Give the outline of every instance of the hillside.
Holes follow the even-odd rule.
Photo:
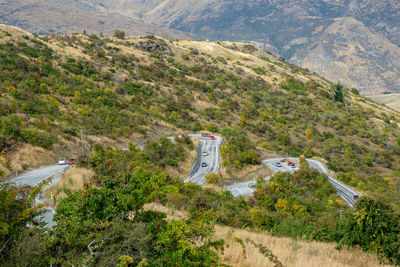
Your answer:
[[[395,110],[399,111],[400,109],[399,94],[382,94],[378,95],[370,96],[370,98],[374,101],[379,102],[377,103],[383,104]]]
[[[113,265],[124,262],[169,266],[172,262],[184,265],[215,265],[219,260],[217,252],[225,246],[223,241],[214,239],[214,225],[219,225],[258,231],[269,231],[272,235],[336,243],[340,246],[360,246],[363,250],[372,251],[389,263],[399,262],[398,237],[400,145],[399,113],[370,101],[351,90],[330,83],[319,76],[247,44],[227,42],[175,41],[153,36],[120,39],[81,34],[37,36],[14,27],[0,25],[0,146],[6,153],[1,166],[5,174],[13,171],[15,160],[25,147],[25,157],[44,159],[70,155],[78,156],[81,165],[96,174],[77,191],[63,191],[68,196],[58,203],[55,219],[58,226],[48,234],[24,226],[31,223],[42,206],[33,206],[38,189],[1,187],[4,208],[0,222],[12,230],[4,230],[0,236],[3,245],[12,240],[6,256],[0,253],[0,262],[9,265],[45,265],[53,260],[60,264]],[[316,157],[323,161],[338,179],[364,193],[354,211],[344,205],[324,176],[303,166],[293,174],[276,174],[269,183],[259,182],[253,198],[235,198],[227,191],[204,189],[192,183],[183,184],[184,172],[180,169],[195,148],[191,138],[176,138],[176,144],[166,137],[181,133],[207,131],[221,135],[226,143],[221,147],[222,165],[220,185],[225,185],[234,176],[239,179],[256,168],[267,155]],[[157,202],[190,213],[188,219],[169,222],[164,220],[165,214],[145,212],[143,204]],[[80,152],[81,130],[85,141],[84,154]],[[234,239],[236,243],[250,245],[252,241]],[[88,245],[93,243],[96,253],[88,253]],[[116,146],[129,146],[129,151],[117,150]],[[374,223],[366,232],[363,227],[370,224],[371,217]],[[268,257],[269,250],[259,249]]]
[[[333,85],[319,77],[295,66],[284,62],[267,53],[245,44],[186,41],[171,41],[156,37],[138,37],[126,40],[82,35],[47,36],[39,38],[15,28],[1,26],[1,78],[2,146],[12,151],[15,145],[24,142],[55,151],[61,156],[64,151],[79,151],[80,130],[84,130],[87,145],[101,141],[110,144],[124,144],[128,139],[142,144],[156,136],[172,135],[178,131],[194,131],[207,130],[221,133],[229,145],[223,149],[224,167],[232,171],[244,169],[254,158],[249,151],[254,150],[259,156],[265,153],[314,156],[325,158],[330,169],[336,172],[339,179],[361,190],[373,191],[388,187],[383,177],[396,175],[398,166],[399,142],[398,114],[394,111],[386,109],[346,90],[344,104],[333,100]]]
[[[279,54],[296,64],[316,72],[334,82],[340,81],[350,88],[354,87],[366,94],[381,93],[385,91],[399,92],[398,84],[400,80],[400,67],[397,60],[400,56],[399,39],[399,29],[400,21],[399,10],[400,6],[397,1],[362,0],[352,1],[287,1],[228,1],[165,1],[157,7],[150,9],[142,16],[146,22],[183,31],[195,33],[204,38],[215,40],[227,40],[252,42],[261,47]]]
[[[20,0],[12,1],[0,0],[0,23],[17,26],[33,33],[42,34],[81,33],[85,31],[98,34],[111,35],[115,29],[120,29],[125,31],[130,35],[142,35],[151,34],[164,35],[179,38],[188,38],[192,34],[180,32],[176,30],[159,27],[155,25],[146,24],[136,18],[124,16],[119,13],[108,12],[104,9],[94,8],[92,4],[84,1],[66,0],[43,1],[39,0]]]
[[[344,83],[349,88],[357,88],[364,94],[378,94],[386,91],[399,92],[400,72],[400,64],[399,29],[400,21],[398,1],[365,0],[343,1],[296,1],[292,0],[278,1],[250,1],[226,0],[222,1],[210,0],[205,1],[161,0],[146,1],[94,0],[66,1],[32,1],[3,1],[1,7],[0,22],[15,25],[34,32],[47,33],[81,32],[85,29],[91,32],[108,34],[116,28],[121,28],[131,34],[161,33],[177,37],[188,36],[213,40],[226,40],[252,43],[264,49],[283,56],[291,62],[316,72],[331,81]],[[46,21],[43,21],[41,14],[46,14]]]

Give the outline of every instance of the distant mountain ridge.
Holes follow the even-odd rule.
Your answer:
[[[205,0],[201,1],[187,0],[90,0],[68,1],[55,0],[60,4],[84,7],[80,12],[108,18],[104,24],[90,27],[95,29],[105,28],[104,33],[110,33],[113,28],[136,29],[127,32],[140,34],[152,32],[181,37],[195,36],[205,39],[250,42],[262,48],[283,56],[288,60],[318,73],[332,81],[344,83],[348,87],[358,88],[362,93],[370,95],[386,91],[400,92],[400,17],[400,2],[395,0],[304,0],[300,1],[290,0],[251,0],[247,1],[233,0]],[[16,25],[33,31],[29,24],[41,25],[39,21],[25,21],[23,16],[13,14],[5,16],[0,15],[0,22]],[[85,23],[96,24],[101,19],[82,20],[76,28],[86,26]],[[70,27],[66,24],[62,26],[53,26],[56,32],[65,32]],[[4,7],[18,4],[12,4],[7,1],[0,1],[1,10],[5,11]],[[44,8],[48,1],[31,1]],[[19,14],[27,8],[20,3]],[[36,16],[28,12],[32,18]],[[61,21],[66,18],[57,18]]]
[[[172,29],[160,28],[159,26],[147,24],[133,17],[127,17],[118,13],[111,12],[106,8],[102,8],[101,4],[97,4],[82,0],[54,0],[50,1],[38,0],[16,0],[14,1],[0,0],[0,23],[16,26],[38,34],[45,34],[80,33],[85,30],[89,33],[111,35],[115,29],[120,29],[126,31],[128,35],[139,35],[154,34],[180,38],[190,38],[190,34],[177,31]]]
[[[172,0],[166,1],[143,16],[145,22],[197,34],[204,38],[238,41],[250,41],[261,47],[281,55],[293,62],[314,71],[335,82],[339,81],[350,87],[355,87],[367,94],[373,94],[385,91],[399,91],[400,73],[400,41],[400,5],[398,1],[357,0],[347,1],[295,1],[291,0],[273,1],[248,1],[244,2],[236,0],[218,1],[194,1]]]

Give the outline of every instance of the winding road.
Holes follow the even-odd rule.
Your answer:
[[[205,176],[209,173],[218,171],[220,166],[220,147],[223,142],[223,138],[215,135],[215,140],[212,140],[208,137],[204,137],[199,134],[189,134],[189,136],[200,140],[201,142],[198,147],[197,156],[190,173],[189,177],[185,179],[185,183],[192,182],[201,185],[205,185]],[[340,182],[331,176],[329,172],[321,162],[311,159],[307,159],[310,167],[316,169],[327,176],[328,181],[335,187],[338,194],[349,207],[354,207],[356,200],[362,195],[348,186]],[[275,173],[280,172],[293,172],[299,169],[299,158],[287,158],[285,159],[297,163],[294,168],[285,163],[281,163],[279,167],[277,164],[284,158],[273,158],[271,159],[267,159],[262,162]],[[256,181],[248,181],[224,187],[224,189],[230,191],[234,197],[245,196],[251,195],[255,192]],[[263,179],[269,182],[269,176]],[[207,155],[202,154],[207,151]],[[206,162],[206,166],[202,166]]]
[[[223,138],[219,136],[215,135],[215,139],[211,141],[210,137],[199,134],[189,134],[190,137],[195,138],[201,141],[198,147],[196,160],[193,165],[189,177],[185,178],[185,183],[191,182],[201,185],[205,184],[205,177],[207,173],[218,172],[221,163],[220,148],[223,142]],[[57,183],[61,178],[61,173],[70,166],[54,165],[27,172],[8,181],[18,186],[26,184],[27,185],[36,186],[42,181],[53,176],[53,184]],[[328,171],[321,162],[310,159],[306,159],[311,167],[326,175],[329,181],[336,189],[338,194],[348,206],[353,207],[361,194],[355,191],[348,186],[340,182],[331,176]],[[256,181],[248,181],[224,187],[224,189],[230,191],[234,197],[244,196],[248,196],[254,193],[256,185]],[[284,158],[265,159],[263,163],[274,172],[292,172],[298,169],[297,165],[294,169],[283,162],[279,168],[276,164]],[[44,215],[44,221],[48,227],[54,226],[53,217],[55,213],[55,208],[51,207],[46,207],[47,211]],[[36,199],[37,204],[52,200],[46,199],[43,193]],[[295,162],[299,162],[299,158],[288,158],[286,159]],[[269,177],[265,177],[264,180],[269,182]]]
[[[188,134],[189,137],[195,138],[200,140],[201,142],[198,147],[196,160],[195,160],[188,178],[185,179],[185,183],[190,182],[195,183],[201,185],[205,185],[205,178],[206,174],[219,171],[221,159],[220,156],[220,146],[222,145],[223,141],[222,137],[214,135],[215,140],[211,140],[210,137],[206,137],[199,134]],[[206,151],[207,155],[202,154]],[[205,162],[206,166],[202,166]]]
[[[310,167],[317,169],[321,173],[325,174],[328,180],[336,189],[337,193],[349,207],[354,207],[356,200],[362,195],[354,190],[331,176],[328,171],[321,162],[310,159],[306,159]],[[250,181],[236,184],[229,186],[224,187],[224,189],[230,191],[234,197],[244,196],[248,196],[253,194],[255,190],[256,181]],[[285,158],[272,158],[274,159],[267,159],[262,162],[275,173],[280,172],[293,172],[298,170],[298,163],[294,169],[286,163],[281,163],[279,168],[276,164],[280,161]],[[284,159],[294,162],[299,162],[299,158],[286,158]],[[263,180],[267,181],[270,179],[266,178]]]
[[[25,185],[36,186],[42,181],[48,178],[53,176],[68,167],[68,165],[53,165],[30,171],[16,177],[10,179],[8,182],[13,183],[18,186],[21,185]]]
[[[229,186],[225,186],[224,189],[225,190],[229,191],[232,193],[233,197],[245,196],[249,196],[253,194],[255,192],[256,188],[257,181],[247,181],[249,182],[245,182],[234,184]],[[268,177],[264,178],[264,181],[269,181],[270,179],[271,178]]]
[[[326,175],[329,181],[336,189],[337,193],[349,207],[354,207],[356,201],[361,195],[360,193],[355,191],[351,188],[331,176],[329,172],[324,166],[321,162],[317,161],[318,160],[306,159],[310,167],[317,169],[321,173]],[[282,163],[282,167],[276,167],[276,163],[280,162],[283,158],[276,158],[272,159],[267,159],[262,162],[274,172],[284,172],[296,170],[298,168],[292,168],[285,163]],[[288,160],[295,162],[299,162],[299,158],[285,158]]]

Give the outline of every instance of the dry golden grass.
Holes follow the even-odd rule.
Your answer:
[[[191,138],[192,141],[195,148],[194,150],[189,151],[185,151],[184,159],[185,159],[183,162],[179,162],[179,164],[178,168],[172,167],[166,167],[166,170],[170,176],[178,176],[184,178],[188,177],[194,161],[197,155],[197,148],[200,141],[199,140],[195,138]]]
[[[222,178],[223,183],[226,184],[232,184],[238,182],[242,182],[246,181],[255,180],[261,177],[262,178],[272,175],[272,172],[267,168],[263,165],[261,164],[259,165],[248,165],[244,166],[241,170],[238,170],[234,168],[228,168],[224,166],[221,167],[221,171],[220,171]]]
[[[197,148],[200,142],[199,140],[195,138],[191,138],[192,141],[195,148],[194,150],[188,151],[186,152],[185,157],[185,161],[180,165],[180,169],[186,178],[189,174],[192,167],[194,161],[195,161],[197,154]]]
[[[217,192],[221,192],[223,189],[222,187],[214,184],[207,184],[203,185],[204,190],[205,189],[212,190]]]
[[[187,212],[183,210],[178,210],[166,207],[159,203],[152,202],[154,203],[146,203],[143,207],[144,210],[146,211],[150,210],[155,211],[162,212],[166,214],[167,214],[167,221],[184,219],[187,217]]]
[[[258,248],[246,241],[248,239],[267,247],[278,259],[285,266],[314,267],[327,266],[331,267],[338,266],[356,266],[360,267],[381,266],[386,266],[380,264],[376,255],[370,253],[366,253],[357,248],[336,250],[336,244],[301,240],[297,241],[290,238],[282,237],[275,237],[266,232],[254,232],[216,225],[215,230],[215,239],[224,239],[227,245],[223,253],[219,252],[220,260],[226,264],[237,267],[254,267],[275,266],[269,259],[259,252]],[[177,210],[166,207],[158,203],[149,203],[144,206],[144,210],[151,210],[167,213],[167,221],[183,219],[187,218],[187,213],[183,210]],[[236,238],[243,240],[245,245],[244,249]]]
[[[24,144],[18,146],[15,150],[10,153],[6,152],[4,160],[0,164],[0,169],[4,172],[5,176],[11,177],[15,176],[16,172],[20,173],[26,170],[37,167],[56,163],[54,152],[45,149],[40,147],[29,145],[31,144]]]
[[[249,44],[244,43],[220,42],[209,42],[187,41],[181,41],[173,43],[177,47],[188,50],[191,49],[195,49],[204,54],[219,56],[225,58],[230,64],[225,64],[221,62],[216,63],[220,68],[227,69],[238,62],[242,63],[239,67],[245,72],[254,76],[255,74],[251,67],[260,66],[266,70],[267,75],[257,75],[266,81],[272,84],[278,84],[284,80],[282,76],[279,73],[288,71],[284,64],[277,59],[277,58],[264,53],[258,50],[248,53],[239,51]],[[326,80],[315,75],[305,75],[291,72],[290,74],[296,78],[305,82],[306,82],[311,78],[323,84],[327,84]],[[260,56],[268,59],[266,60],[261,59]],[[236,50],[232,50],[231,47],[236,47]],[[181,52],[176,54],[180,54],[184,51],[179,51]]]
[[[386,99],[379,99],[380,94],[376,96],[368,96],[364,97],[360,96],[352,96],[352,101],[356,102],[356,103],[365,108],[369,108],[379,113],[383,113],[389,116],[393,115],[397,117],[400,115],[399,110],[397,107],[392,107],[394,106],[392,105],[397,103],[397,98],[394,98],[391,105],[390,100]],[[373,102],[369,101],[367,101],[368,99],[369,98],[385,105],[378,105]],[[382,102],[387,102],[385,103]]]
[[[59,190],[64,188],[69,189],[72,191],[77,191],[75,190],[83,189],[84,185],[89,182],[94,175],[94,170],[78,167],[72,167],[65,172],[62,176],[61,180],[56,184],[54,186],[50,187],[46,190],[46,196],[53,196],[57,200],[62,198],[66,196],[64,192],[58,192]]]
[[[363,252],[359,249],[343,249],[339,251],[335,248],[337,244],[311,241],[297,241],[289,238],[281,237],[275,237],[265,232],[255,233],[243,230],[226,227],[216,226],[216,238],[223,239],[229,244],[229,248],[225,250],[224,254],[220,256],[222,261],[227,264],[234,266],[249,266],[253,267],[274,266],[265,256],[260,253],[258,249],[245,240],[250,239],[257,243],[265,246],[272,251],[275,256],[282,262],[284,266],[302,266],[306,267],[333,266],[381,266],[376,255]],[[243,248],[238,242],[234,240],[234,236],[241,239],[246,243],[245,253],[243,253]]]
[[[13,26],[6,25],[4,24],[0,24],[0,31],[5,32],[7,32],[11,34],[11,36],[2,36],[4,37],[0,39],[0,43],[17,42],[26,40],[22,37],[28,35],[31,39],[33,36],[33,34],[25,31],[17,27]]]
[[[400,94],[383,94],[379,95],[373,95],[368,97],[370,98],[381,104],[384,104],[389,107],[395,110],[400,111]]]

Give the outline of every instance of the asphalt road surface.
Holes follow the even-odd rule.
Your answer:
[[[184,182],[192,182],[201,185],[205,185],[205,177],[207,173],[216,172],[219,170],[220,164],[220,147],[223,141],[221,137],[215,135],[215,140],[212,140],[208,137],[203,137],[199,134],[191,134],[190,136],[198,139],[202,141],[198,148],[197,156],[189,176]],[[338,194],[349,207],[354,207],[356,200],[362,195],[355,191],[348,186],[340,182],[331,176],[328,171],[321,162],[315,160],[307,159],[308,162],[311,168],[315,168],[321,173],[325,174],[330,182],[336,189]],[[287,161],[281,162],[282,158],[265,159],[263,163],[274,172],[293,172],[299,169],[299,158],[285,158],[295,163],[295,166],[288,166]],[[240,183],[225,187],[224,189],[230,191],[234,197],[253,195],[255,189],[256,181],[249,181]],[[278,161],[282,166],[277,166]],[[203,152],[207,152],[207,155],[204,155]],[[206,166],[201,166],[206,162]]]
[[[11,179],[7,182],[14,183],[18,186],[21,185],[28,185],[35,186],[39,184],[43,180],[53,176],[54,175],[65,169],[69,165],[53,165],[51,166],[45,167],[31,171],[25,173],[21,175]]]
[[[232,193],[233,197],[245,196],[249,196],[253,194],[255,192],[256,188],[257,181],[249,181],[247,182],[239,183],[224,187],[224,190],[230,191]],[[263,179],[266,181],[269,181],[269,177]]]
[[[220,167],[220,147],[223,143],[223,139],[219,136],[215,136],[215,140],[212,140],[208,137],[204,137],[199,134],[189,134],[190,137],[196,138],[200,140],[201,142],[198,147],[197,156],[195,161],[192,167],[189,177],[185,179],[185,182],[192,182],[201,185],[205,185],[205,178],[206,174],[213,172],[217,172]],[[225,187],[224,189],[230,191],[234,197],[245,196],[251,195],[255,192],[256,181],[246,182],[240,183]],[[206,163],[208,165],[206,167],[202,167],[202,163]],[[203,155],[204,152],[207,152],[207,156]],[[264,180],[268,181],[269,177]]]
[[[51,166],[45,167],[35,170],[27,172],[21,175],[11,179],[7,182],[13,183],[18,186],[23,185],[27,185],[36,186],[42,181],[50,177],[53,177],[52,184],[56,184],[61,178],[61,172],[70,166],[66,165],[53,165]],[[55,213],[55,207],[45,207],[46,212],[43,215],[43,220],[49,228],[55,225],[55,222],[53,221],[53,217]],[[37,205],[46,202],[52,203],[52,200],[47,199],[44,195],[43,191],[35,200]]]
[[[220,147],[224,140],[219,136],[214,136],[216,140],[212,140],[208,137],[204,137],[199,134],[189,134],[189,136],[195,138],[200,139],[201,143],[198,148],[197,156],[189,176],[185,179],[185,183],[192,182],[201,185],[205,185],[205,178],[206,174],[219,171],[220,165]],[[202,164],[206,163],[207,166],[203,167]],[[204,152],[207,152],[207,156],[203,155]]]
[[[324,166],[321,162],[315,160],[307,159],[310,167],[317,169],[321,173],[325,174],[330,182],[336,189],[338,194],[349,207],[354,207],[356,200],[362,195],[355,191],[348,186],[337,180],[330,175],[328,170]],[[263,161],[267,166],[269,168],[274,172],[285,172],[289,171],[292,172],[298,168],[292,168],[285,163],[281,163],[283,167],[276,167],[276,163],[281,161],[284,158],[276,158],[274,159],[268,159]],[[295,162],[298,167],[299,158],[285,158],[291,161]]]
[[[296,168],[295,166],[294,168],[288,165],[287,162],[281,162],[281,158],[277,159],[267,159],[263,161],[264,164],[275,173],[280,172],[293,172],[298,170],[299,168],[299,159],[293,158],[286,158],[289,160],[295,163]],[[281,167],[277,167],[276,164],[276,163],[280,162],[281,163]]]
[[[215,136],[215,140],[212,140],[208,137],[204,137],[199,134],[190,134],[189,136],[200,140],[201,142],[198,147],[197,156],[190,173],[189,177],[185,179],[185,183],[192,182],[201,185],[205,185],[205,178],[206,174],[219,171],[221,159],[220,156],[220,147],[224,140],[219,136]],[[36,186],[42,181],[50,177],[53,177],[52,185],[56,183],[61,179],[61,172],[69,166],[53,165],[25,173],[17,177],[10,179],[9,182],[18,185],[27,185]],[[331,177],[327,169],[319,161],[307,159],[311,168],[315,168],[320,172],[327,175],[329,182],[336,188],[337,192],[347,205],[353,207],[357,199],[361,194],[342,183]],[[256,181],[249,181],[240,183],[225,187],[224,189],[230,191],[234,197],[245,196],[251,195],[255,192]],[[276,163],[281,162],[281,158],[265,159],[263,163],[274,172],[292,172],[299,169],[299,158],[286,158],[296,163],[296,167],[293,168],[284,162],[281,167],[277,167]],[[48,228],[54,226],[53,217],[55,213],[55,208],[48,207],[43,219]],[[38,204],[46,201],[51,203],[51,200],[45,198],[43,193],[35,200]],[[268,181],[269,177],[264,179]],[[202,166],[205,162],[206,166]],[[203,153],[206,152],[207,156]]]

